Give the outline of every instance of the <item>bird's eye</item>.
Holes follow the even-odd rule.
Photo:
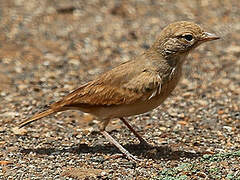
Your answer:
[[[184,35],[183,38],[188,41],[191,41],[193,38],[193,36],[191,35]]]

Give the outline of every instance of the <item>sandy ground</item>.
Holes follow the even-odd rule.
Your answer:
[[[81,0],[77,1],[65,0],[0,0],[0,7],[0,179],[181,179],[237,179],[240,175],[240,62],[240,4],[238,0],[169,1],[139,0],[124,1],[102,0]],[[43,119],[18,132],[11,130],[16,124],[34,114],[43,110],[51,103],[59,99],[82,84],[94,78],[98,75],[139,54],[150,46],[163,27],[172,22],[180,20],[186,20],[196,22],[209,31],[221,35],[221,40],[205,44],[192,52],[184,66],[184,77],[170,98],[158,108],[144,115],[129,118],[131,123],[154,148],[146,149],[138,145],[138,141],[119,120],[113,120],[108,129],[109,133],[134,155],[142,159],[142,162],[135,164],[122,157],[119,151],[100,135],[97,127],[98,123],[92,116],[74,111],[63,112]]]

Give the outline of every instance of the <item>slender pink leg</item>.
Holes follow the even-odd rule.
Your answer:
[[[135,157],[130,153],[115,140],[107,131],[103,130],[103,131],[100,132],[105,136],[107,140],[118,148],[128,159],[133,161],[135,162],[140,160]]]
[[[141,142],[139,143],[145,146],[151,146],[146,142],[147,141],[143,139],[134,129],[124,118],[120,118],[121,121],[122,119],[122,121],[130,130],[139,140]]]

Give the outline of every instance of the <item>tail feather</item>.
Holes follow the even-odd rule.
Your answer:
[[[39,119],[54,113],[55,113],[57,112],[52,109],[49,109],[47,110],[35,115],[29,119],[26,120],[22,122],[17,126],[20,128],[21,128]]]

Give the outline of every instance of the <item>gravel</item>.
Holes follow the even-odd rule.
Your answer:
[[[240,5],[237,0],[225,1],[212,1],[208,0],[200,1],[148,1],[86,0],[78,1],[66,0],[38,1],[16,0],[0,1],[0,160],[0,179],[181,179],[238,179],[240,175],[240,94],[240,10]],[[113,120],[107,130],[127,149],[134,155],[143,160],[136,164],[129,161],[113,146],[108,143],[100,134],[97,128],[98,122],[90,115],[74,111],[63,112],[53,116],[47,117],[19,131],[14,130],[16,124],[36,113],[45,109],[47,105],[59,99],[82,84],[93,79],[100,74],[139,54],[149,47],[163,27],[170,23],[179,20],[188,20],[201,24],[204,28],[221,36],[221,40],[203,45],[196,50],[192,52],[184,66],[184,77],[171,96],[158,108],[146,114],[129,118],[131,123],[154,148],[145,149],[139,145],[137,140],[119,120]]]

